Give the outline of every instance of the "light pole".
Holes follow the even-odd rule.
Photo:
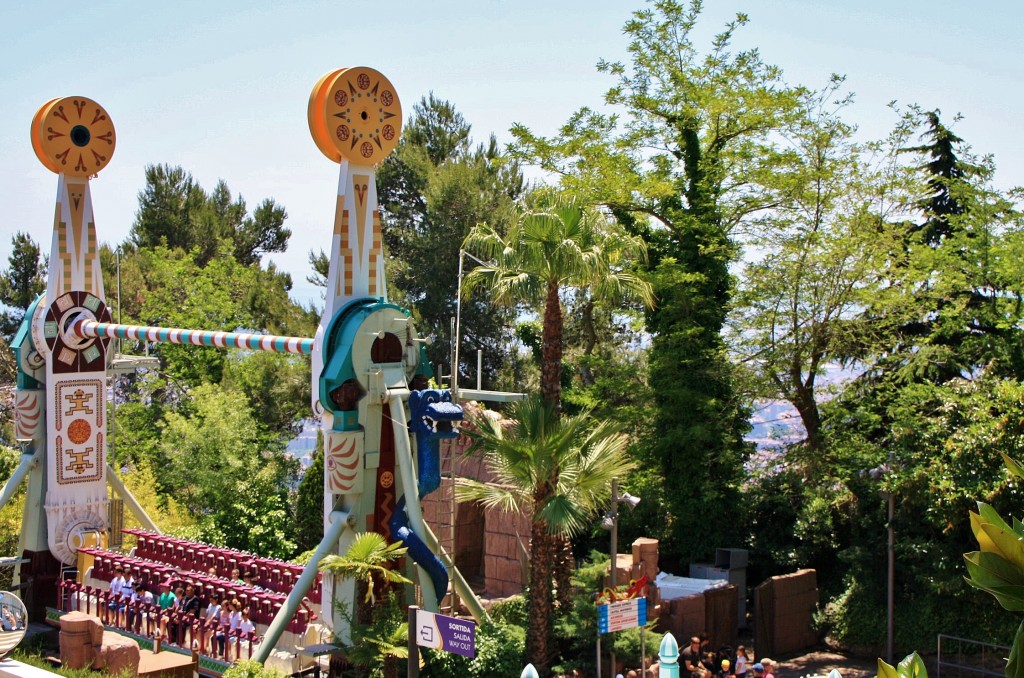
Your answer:
[[[478,264],[484,266],[490,265],[464,250],[460,249],[459,256],[457,280],[456,313],[453,334],[452,368],[450,378],[450,384],[453,400],[458,401],[458,377],[460,357],[460,348],[462,293],[462,284],[464,276],[464,258],[468,257]]]
[[[886,660],[892,666],[894,651],[894,574],[895,570],[894,537],[894,512],[895,496],[891,486],[885,493],[887,500],[887,637]],[[895,456],[894,451],[890,449],[887,463],[871,469],[868,473],[872,480],[881,481],[891,474],[895,466]]]
[[[603,519],[601,525],[603,529],[610,530],[611,536],[610,550],[611,554],[610,587],[613,591],[617,584],[618,519],[618,508],[620,504],[626,504],[632,509],[641,501],[641,497],[636,497],[627,493],[619,494],[618,478],[611,478],[611,504],[610,509]],[[611,668],[610,675],[614,678],[616,669],[616,659],[613,646],[610,654],[611,662]]]

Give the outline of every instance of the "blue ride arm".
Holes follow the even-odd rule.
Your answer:
[[[389,521],[389,527],[393,536],[402,542],[408,548],[408,552],[416,564],[425,570],[433,583],[438,605],[446,594],[449,582],[449,576],[447,570],[441,560],[431,551],[420,537],[409,527],[406,512],[406,500],[403,496],[398,501],[394,512]]]

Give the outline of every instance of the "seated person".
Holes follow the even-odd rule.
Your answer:
[[[141,626],[142,615],[139,609],[144,606],[152,605],[154,601],[153,594],[147,590],[145,586],[140,582],[136,582],[134,586],[134,590],[129,601],[129,606],[126,618],[127,628],[131,631],[138,633],[142,630],[135,627]]]
[[[710,674],[701,662],[701,639],[697,636],[691,637],[689,645],[682,651],[680,656],[682,667],[681,673],[684,677],[693,678],[710,678]]]
[[[254,582],[254,574],[248,571],[243,575],[243,580],[245,584],[255,590],[260,591],[265,589]]]

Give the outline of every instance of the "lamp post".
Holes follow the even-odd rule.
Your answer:
[[[894,510],[895,498],[894,493],[890,487],[885,493],[887,500],[887,636],[886,661],[892,666],[894,653],[894,574],[895,570],[894,537]],[[895,456],[894,451],[890,449],[887,463],[871,469],[868,473],[872,480],[880,481],[887,477],[893,470],[895,466]]]
[[[468,257],[479,265],[486,266],[490,265],[464,250],[460,249],[459,256],[457,280],[456,313],[453,332],[452,366],[450,378],[450,388],[452,392],[453,400],[458,401],[458,377],[460,357],[460,343],[461,327],[462,287],[464,275],[464,258]],[[481,362],[478,357],[478,367]]]
[[[610,509],[603,519],[601,525],[602,529],[610,530],[611,536],[610,550],[611,554],[610,587],[614,590],[617,584],[618,526],[618,508],[620,504],[626,504],[632,509],[640,502],[641,498],[633,496],[627,493],[619,494],[618,478],[611,478],[611,502]],[[610,675],[614,678],[616,669],[616,659],[614,645],[610,654],[611,664]]]

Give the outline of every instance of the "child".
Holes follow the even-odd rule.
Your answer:
[[[255,625],[249,620],[249,611],[246,609],[241,612],[241,620],[239,626],[242,636],[245,637],[250,633],[255,632]]]
[[[216,654],[216,634],[218,630],[219,619],[221,614],[221,606],[219,603],[219,598],[216,593],[212,593],[203,619],[203,625],[205,629],[212,630],[210,637],[210,650],[211,654]]]
[[[232,639],[232,644],[234,644],[237,637],[237,630],[239,629],[242,619],[242,604],[237,598],[232,600],[230,604],[231,610],[229,617],[229,623],[228,634]]]
[[[226,600],[221,608],[217,624],[218,624],[215,636],[219,656],[224,657],[226,645],[226,635],[231,623],[231,604]]]
[[[744,646],[738,646],[736,651],[735,660],[735,674],[736,678],[746,678],[747,670],[747,664],[749,659]]]
[[[731,663],[729,659],[722,659],[720,669],[718,673],[719,678],[732,678]]]

